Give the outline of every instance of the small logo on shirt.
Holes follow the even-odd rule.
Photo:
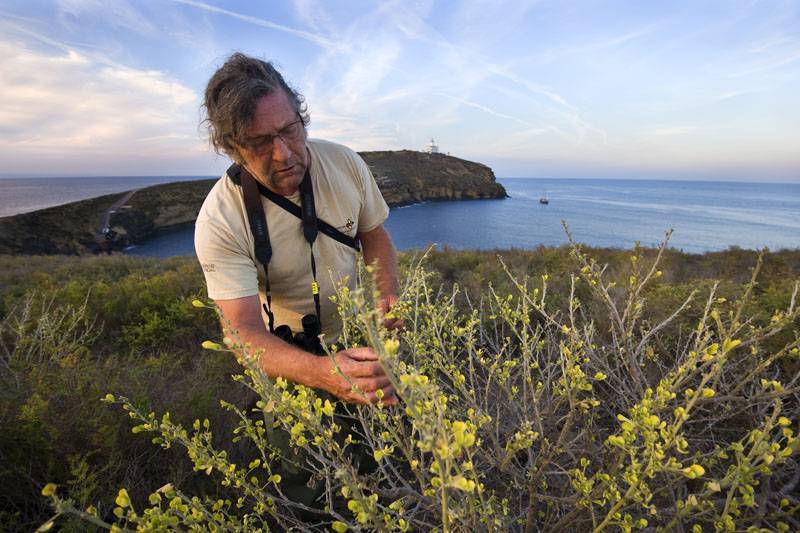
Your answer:
[[[202,263],[202,267],[205,272],[215,272],[215,265],[211,263]]]
[[[347,232],[351,231],[353,228],[355,223],[352,219],[348,218],[346,223],[342,226],[337,227],[338,230],[343,230]]]

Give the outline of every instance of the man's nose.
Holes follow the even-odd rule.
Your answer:
[[[273,140],[273,145],[272,156],[273,160],[282,162],[286,161],[290,158],[292,153],[286,142],[279,136],[276,136]]]

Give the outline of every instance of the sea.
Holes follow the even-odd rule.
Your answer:
[[[593,246],[631,248],[637,241],[646,246],[658,246],[668,230],[673,230],[669,246],[688,252],[699,253],[736,247],[751,249],[800,248],[800,183],[750,183],[744,182],[593,179],[498,178],[510,195],[507,199],[430,202],[392,209],[385,225],[398,249],[423,249],[432,246],[460,249],[532,249],[541,245],[558,246],[568,243],[566,227],[576,241]],[[76,200],[169,182],[210,178],[206,176],[186,177],[42,178],[0,179],[0,217]],[[185,227],[155,237],[125,251],[132,255],[163,257],[193,254],[193,227]],[[548,204],[539,203],[544,196]]]

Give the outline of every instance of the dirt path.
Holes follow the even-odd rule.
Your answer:
[[[108,227],[111,214],[129,201],[132,196],[139,190],[137,188],[126,193],[108,209],[101,215],[96,232],[96,236],[99,238],[103,238],[103,230]]]

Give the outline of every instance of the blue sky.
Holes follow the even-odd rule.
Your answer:
[[[275,61],[289,82],[306,95],[312,120],[310,135],[340,142],[359,150],[422,149],[433,137],[444,152],[490,165],[498,176],[800,181],[800,1],[572,1],[384,2],[168,0],[0,0],[0,175],[214,175],[224,170],[228,162],[210,151],[199,127],[201,98],[207,79],[228,54],[238,50]]]

